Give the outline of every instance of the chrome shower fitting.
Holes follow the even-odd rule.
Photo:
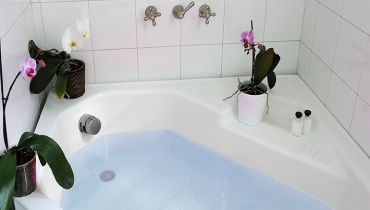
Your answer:
[[[99,119],[89,114],[84,114],[80,119],[78,125],[79,126],[79,130],[83,133],[89,134],[91,135],[95,135],[100,131],[101,127],[101,123]]]
[[[183,19],[184,15],[189,9],[195,5],[194,1],[193,1],[184,9],[182,5],[177,5],[173,8],[172,12],[174,17],[178,19]]]
[[[156,7],[152,6],[148,6],[145,11],[145,16],[144,21],[151,20],[152,20],[152,25],[155,26],[156,26],[155,18],[161,16],[161,13],[157,12],[157,11]]]
[[[200,7],[199,12],[199,16],[203,18],[207,18],[206,19],[205,23],[208,24],[209,24],[209,18],[212,16],[216,16],[216,13],[211,13],[211,9],[210,8],[207,4],[204,4]]]

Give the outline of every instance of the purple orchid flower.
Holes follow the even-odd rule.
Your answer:
[[[26,73],[28,77],[33,78],[36,74],[36,70],[35,72],[36,66],[36,62],[35,60],[31,58],[27,59],[22,55],[21,59],[20,60],[20,69],[24,80],[26,75]]]
[[[243,42],[246,47],[247,47],[254,43],[254,37],[253,30],[249,30],[251,31],[246,31],[241,34],[241,42]]]

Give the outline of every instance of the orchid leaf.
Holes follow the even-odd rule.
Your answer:
[[[273,71],[267,75],[268,83],[269,88],[271,89],[275,86],[276,82],[276,75]]]
[[[18,144],[22,144],[23,142],[24,141],[29,138],[34,137],[32,136],[36,136],[38,135],[32,132],[24,132],[21,137],[18,143]]]
[[[278,64],[280,60],[280,56],[279,55],[275,53],[274,56],[271,67],[269,71],[269,73],[273,72],[276,67]]]
[[[274,56],[274,50],[271,48],[266,51],[266,52],[262,54],[260,58],[256,64],[256,67],[254,73],[254,84],[257,85],[262,82],[262,81],[268,74],[271,67]]]
[[[266,50],[266,47],[263,45],[262,49],[260,50],[256,57],[256,62],[257,64],[259,60],[262,55]]]
[[[70,60],[69,59],[65,59],[64,62],[64,69],[63,72],[62,70],[63,74],[70,69]]]
[[[16,156],[13,151],[10,150],[3,156],[0,162],[0,199],[0,210],[8,210],[13,193],[15,183],[16,171]]]
[[[65,70],[62,68],[57,78],[55,86],[55,91],[58,98],[61,99],[64,97],[66,90],[67,83],[68,77],[68,71],[64,72],[63,70]]]
[[[34,94],[38,94],[42,92],[50,83],[55,74],[58,69],[58,68],[63,61],[63,60],[58,59],[56,60],[51,60],[47,62],[46,61],[46,66],[44,68],[40,68],[37,73],[35,77],[31,80],[30,87],[30,92]]]
[[[39,160],[42,166],[45,166],[46,164],[46,160],[38,153],[37,152]]]
[[[74,183],[74,177],[72,169],[59,145],[52,139],[50,137],[42,135],[37,135],[27,139],[18,145],[17,151],[22,149],[31,147],[39,153],[44,159],[50,167],[56,180],[60,186],[66,189],[70,189]]]

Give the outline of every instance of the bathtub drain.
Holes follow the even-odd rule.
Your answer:
[[[102,181],[107,182],[112,181],[115,177],[116,176],[114,171],[108,170],[104,171],[99,175],[101,176],[99,176]]]

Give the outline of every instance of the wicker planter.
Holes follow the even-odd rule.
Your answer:
[[[77,59],[71,59],[71,62],[78,62],[80,67],[80,68],[73,70],[69,71],[66,89],[66,93],[64,97],[65,98],[71,99],[78,98],[84,94],[85,92],[85,65],[84,61]]]

